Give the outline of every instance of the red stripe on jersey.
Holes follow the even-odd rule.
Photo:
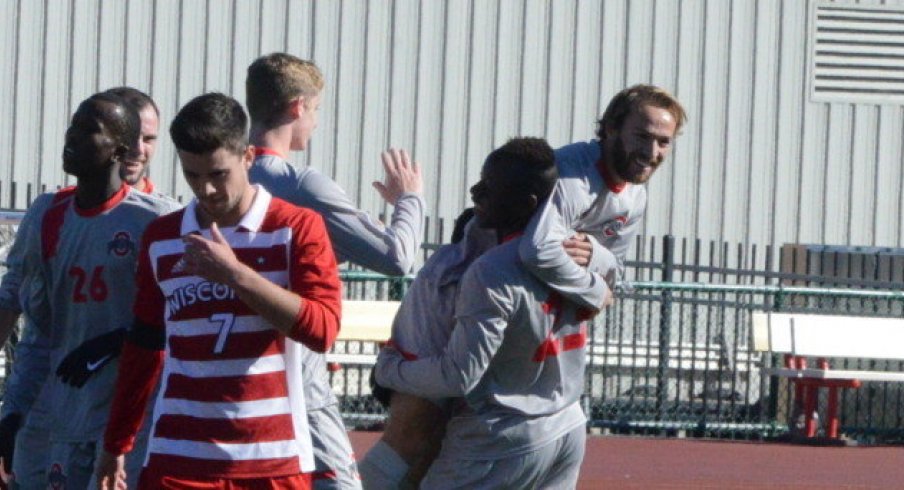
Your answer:
[[[261,475],[278,476],[300,474],[301,470],[297,457],[272,459],[243,460],[237,461],[211,460],[155,453],[151,453],[146,470],[171,475],[203,476],[207,478],[225,477],[230,478],[257,478]]]
[[[275,156],[281,158],[285,160],[287,157],[280,152],[274,149],[266,147],[255,147],[254,156],[256,157],[265,155],[268,156]]]
[[[418,356],[416,354],[406,351],[398,346],[394,341],[390,339],[390,340],[386,341],[385,345],[394,349],[400,353],[405,360],[410,361],[418,360]]]
[[[117,191],[105,201],[97,206],[90,208],[83,209],[76,205],[74,207],[75,212],[79,215],[85,217],[93,217],[101,214],[113,208],[123,200],[129,192],[130,188],[127,184],[123,183],[118,191]]]
[[[54,196],[52,206],[46,211],[42,220],[41,229],[41,246],[42,257],[45,261],[55,256],[60,238],[60,234],[66,213],[72,201],[71,199],[74,195],[74,188],[71,192],[65,191],[60,191]]]
[[[232,248],[238,260],[249,266],[259,273],[288,271],[287,252],[287,247],[284,243],[267,247]],[[157,256],[157,273],[158,281],[164,281],[175,278],[195,275],[186,271],[184,262],[180,263],[183,257],[182,253]]]
[[[532,359],[535,362],[543,362],[549,357],[553,357],[558,355],[562,352],[583,348],[586,344],[587,336],[586,325],[581,324],[579,333],[571,334],[566,335],[560,338],[555,338],[550,335],[537,349]]]
[[[278,354],[284,352],[284,336],[274,330],[254,332],[235,332],[229,333],[223,346],[222,352],[218,353],[214,352],[219,335],[181,336],[170,336],[168,340],[170,354],[172,358],[189,361],[241,359]]]
[[[288,397],[288,386],[284,370],[276,372],[252,375],[225,377],[212,377],[196,378],[178,374],[169,374],[164,398],[187,400],[199,402],[241,402]]]
[[[162,415],[155,426],[154,437],[175,440],[184,440],[214,443],[222,442],[240,444],[291,440],[295,439],[293,422],[291,414],[264,417],[217,419],[201,418],[184,415]]]
[[[69,197],[73,196],[75,194],[76,186],[68,186],[57,191],[54,195],[52,199],[52,204],[56,204]]]

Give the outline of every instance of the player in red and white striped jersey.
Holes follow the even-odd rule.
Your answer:
[[[143,417],[143,407],[162,371],[161,388],[156,401],[148,458],[138,488],[179,488],[200,483],[212,488],[233,487],[308,488],[314,466],[302,384],[301,345],[321,353],[329,348],[339,330],[340,288],[335,260],[322,219],[315,213],[274,198],[261,187],[249,184],[247,172],[254,155],[245,138],[247,119],[237,101],[220,94],[208,94],[192,100],[179,112],[170,129],[181,160],[184,174],[196,197],[185,209],[154,221],[145,235],[139,260],[136,322],[126,342],[98,475],[102,488],[113,488],[124,480],[122,454],[128,452]]]

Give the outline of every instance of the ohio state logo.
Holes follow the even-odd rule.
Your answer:
[[[119,257],[123,257],[132,253],[134,253],[136,247],[134,242],[132,240],[130,234],[126,231],[119,231],[114,234],[113,239],[107,244],[108,254],[111,253]]]
[[[55,490],[60,490],[65,488],[66,477],[63,473],[62,465],[59,463],[53,463],[49,472],[47,476],[48,478],[48,488]]]
[[[627,216],[618,216],[603,223],[602,229],[605,236],[608,237],[613,237],[617,235],[625,225],[627,222]]]

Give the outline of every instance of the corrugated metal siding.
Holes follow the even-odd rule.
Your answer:
[[[904,110],[900,105],[811,102],[808,80],[815,0],[609,0],[605,1],[481,0],[418,1],[184,0],[44,0],[0,0],[0,64],[11,68],[0,73],[1,146],[9,150],[0,159],[0,206],[22,208],[39,188],[66,184],[58,161],[67,120],[76,104],[96,90],[127,83],[149,91],[161,107],[165,124],[151,175],[162,188],[186,199],[191,195],[181,176],[165,125],[183,103],[204,91],[224,91],[243,101],[245,67],[260,54],[284,50],[316,61],[327,75],[319,128],[308,152],[294,156],[334,177],[367,210],[382,215],[389,211],[370,184],[383,176],[378,151],[389,146],[409,148],[423,167],[431,219],[452,220],[469,201],[468,187],[477,180],[484,156],[495,146],[516,135],[546,136],[554,146],[593,137],[595,121],[613,94],[626,85],[649,81],[673,90],[691,115],[672,157],[651,182],[645,234],[764,244],[791,242],[903,246]],[[830,4],[904,9],[904,0],[859,2],[838,0]]]

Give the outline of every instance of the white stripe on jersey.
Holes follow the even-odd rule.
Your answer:
[[[161,438],[152,438],[150,447],[166,447],[166,454],[188,457],[196,459],[219,460],[229,461],[234,460],[254,460],[296,457],[298,453],[298,445],[295,439],[291,440],[240,444],[213,443],[184,440],[176,440]]]
[[[255,271],[260,275],[277,285],[284,288],[288,287],[289,281],[289,276],[288,271]],[[164,280],[158,282],[162,291],[171,288],[175,289],[184,284],[190,284],[194,282],[198,282],[198,276],[183,276]],[[220,293],[218,289],[218,294],[226,294],[224,293]]]
[[[155,417],[158,421],[168,415],[182,415],[200,418],[213,419],[238,419],[254,417],[262,417],[291,414],[291,406],[287,397],[237,402],[202,402],[173,398],[164,398],[162,403],[154,408],[162,413]]]
[[[189,361],[168,357],[165,362],[169,365],[168,375],[180,374],[196,378],[219,377],[243,377],[276,372],[281,372],[285,370],[285,362],[282,354],[278,353],[272,355],[255,358],[220,360]]]
[[[188,337],[210,335],[218,335],[222,328],[222,322],[212,321],[207,318],[186,320],[171,323],[167,327],[169,338],[178,337]],[[236,316],[230,330],[230,334],[237,333],[247,333],[269,331],[273,329],[267,324],[262,324],[259,316]]]

